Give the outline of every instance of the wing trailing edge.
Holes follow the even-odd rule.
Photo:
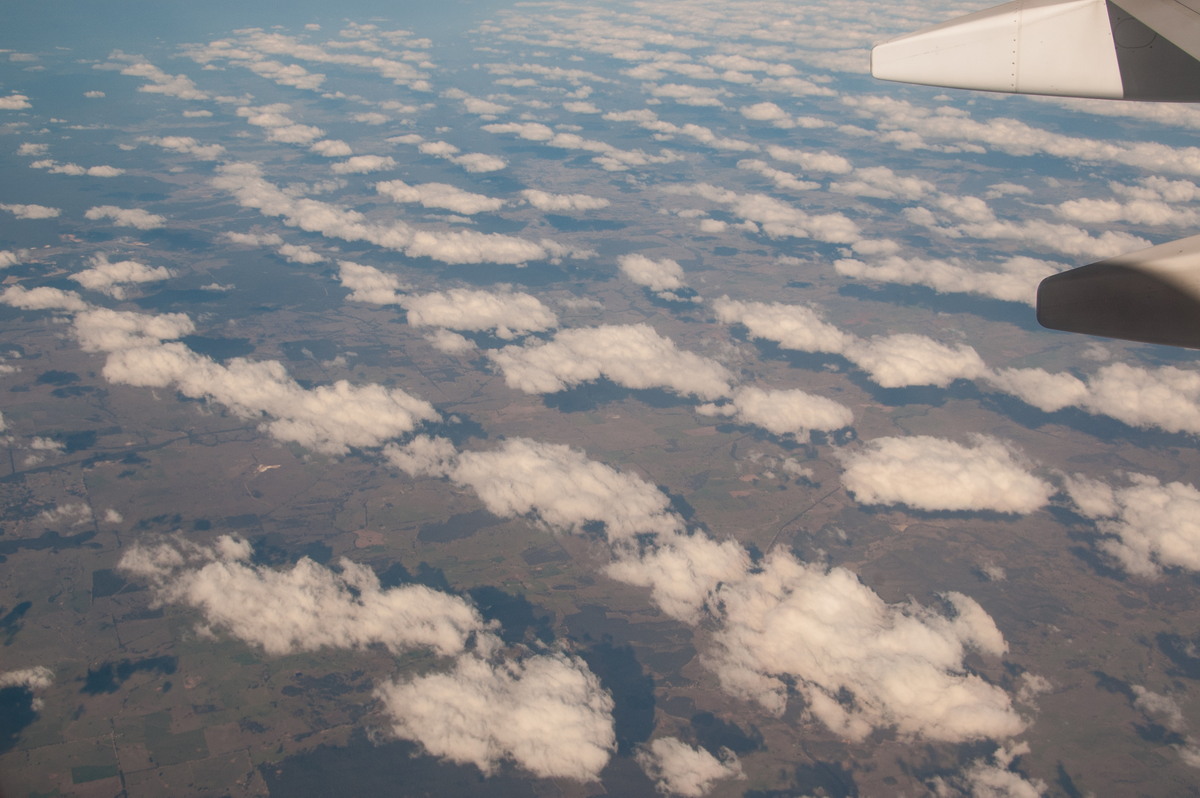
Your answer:
[[[1120,4],[1105,0],[1017,0],[905,35],[876,46],[872,52],[872,75],[880,79],[945,87],[1016,93],[1112,99],[1200,102],[1200,14],[1191,8],[1197,0],[1120,0]]]

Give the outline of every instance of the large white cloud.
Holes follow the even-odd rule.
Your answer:
[[[547,258],[549,241],[540,243],[501,234],[484,234],[471,231],[444,232],[418,229],[398,221],[385,224],[372,222],[359,212],[283,190],[262,178],[259,168],[251,164],[231,164],[221,167],[213,182],[217,187],[230,192],[243,207],[255,208],[265,215],[281,217],[286,225],[349,241],[365,241],[383,248],[403,252],[414,257],[424,256],[449,263],[520,263]]]
[[[679,350],[671,340],[660,335],[647,324],[632,325],[609,325],[560,331],[551,342],[525,347],[509,346],[488,355],[502,371],[509,386],[528,393],[552,393],[605,377],[626,387],[636,389],[662,388],[684,395],[692,395],[711,400],[727,395],[732,375],[718,363],[690,352]]]
[[[34,204],[0,204],[0,209],[12,213],[17,219],[41,219],[54,218],[60,216],[61,210],[57,208]]]
[[[508,340],[525,334],[553,329],[558,323],[556,315],[533,295],[509,290],[491,291],[456,288],[445,291],[406,297],[400,301],[407,311],[409,325],[416,327],[430,326],[469,331],[493,331],[499,338]]]
[[[667,258],[657,260],[635,253],[619,256],[618,265],[622,273],[635,284],[642,286],[664,298],[674,298],[676,291],[687,287],[682,267],[674,260]]]
[[[94,256],[90,259],[91,267],[71,275],[71,279],[85,288],[105,294],[119,300],[127,297],[126,285],[148,283],[168,279],[174,275],[165,266],[151,267],[139,261],[131,260],[112,262],[102,253]]]
[[[1068,494],[1081,514],[1095,521],[1098,530],[1106,536],[1097,545],[1117,560],[1126,571],[1140,576],[1155,577],[1167,568],[1181,568],[1191,571],[1200,571],[1200,490],[1189,484],[1178,482],[1164,483],[1150,475],[1132,473],[1127,475],[1130,485],[1116,487],[1078,475],[1067,479],[1065,484]]]
[[[250,564],[251,546],[244,540],[222,535],[211,548],[180,541],[149,545],[135,544],[122,556],[118,567],[151,583],[160,601],[187,605],[199,611],[207,628],[226,632],[273,655],[330,648],[364,648],[379,644],[396,654],[418,648],[428,648],[442,655],[455,655],[465,650],[472,635],[488,629],[477,609],[464,599],[415,584],[383,589],[372,569],[343,558],[335,572],[304,557],[288,570],[277,570]]]
[[[420,437],[407,447],[388,447],[387,454],[396,465],[412,474],[429,473],[445,476],[472,489],[490,511],[502,517],[531,516],[554,529],[576,532],[589,522],[603,522],[611,539],[628,539],[642,532],[670,533],[681,528],[681,520],[671,511],[668,498],[657,488],[634,475],[626,474],[589,459],[581,452],[562,445],[548,444],[522,438],[509,439],[497,450],[456,453],[446,442]]]
[[[971,444],[961,444],[950,440],[919,435],[915,436],[878,438],[865,443],[860,450],[843,455],[845,467],[842,477],[843,485],[863,504],[903,504],[919,510],[977,511],[982,510],[1022,514],[1033,512],[1047,503],[1054,490],[1050,485],[1029,472],[1022,458],[1012,447],[997,439],[981,435],[974,436]]]
[[[848,427],[853,421],[853,413],[849,408],[833,400],[797,389],[785,390],[771,390],[750,386],[736,388],[728,405],[703,405],[697,411],[705,415],[734,417],[740,422],[758,426],[776,435],[804,436],[812,430],[830,431]]]
[[[1003,738],[1019,733],[1025,726],[1005,692],[963,669],[963,661],[968,649],[999,657],[1007,647],[993,621],[975,601],[959,593],[944,594],[951,613],[945,616],[915,603],[888,605],[847,570],[802,563],[788,553],[774,552],[743,580],[723,585],[718,595],[723,608],[722,623],[705,658],[728,691],[756,701],[770,711],[781,714],[786,706],[790,680],[804,698],[807,711],[835,732],[860,741],[875,728],[894,728],[903,735],[956,742],[982,738]]]
[[[444,183],[428,183],[412,185],[399,180],[377,182],[375,188],[378,193],[396,202],[417,203],[427,208],[441,208],[468,215],[499,210],[505,204],[504,200],[466,191]]]
[[[377,692],[391,718],[397,736],[418,741],[429,754],[460,763],[474,764],[485,774],[491,774],[502,761],[511,760],[539,777],[596,781],[615,748],[612,699],[581,659],[561,653],[491,663],[475,656],[460,656],[451,672],[435,673],[382,685]]]

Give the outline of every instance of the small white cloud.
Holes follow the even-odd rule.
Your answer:
[[[707,794],[713,783],[720,780],[744,778],[740,763],[735,755],[726,748],[723,752],[723,756],[719,759],[702,748],[695,748],[675,738],[665,737],[656,739],[637,753],[635,758],[649,778],[654,781],[659,792],[691,798],[698,798]]]
[[[19,219],[41,219],[54,218],[60,216],[61,210],[56,208],[34,204],[0,204],[0,209],[11,213]]]
[[[116,226],[131,227],[141,230],[153,229],[164,226],[166,222],[165,217],[148,212],[142,209],[128,209],[110,205],[90,207],[85,213],[85,218],[91,220],[110,219]]]
[[[337,174],[359,174],[395,168],[396,164],[395,160],[389,156],[367,155],[360,155],[352,157],[345,161],[332,164],[330,170]]]

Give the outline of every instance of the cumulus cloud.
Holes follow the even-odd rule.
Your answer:
[[[1047,785],[1041,779],[1028,779],[1016,770],[1018,757],[1031,752],[1028,743],[1015,743],[1010,745],[1002,745],[988,758],[975,759],[963,772],[952,777],[936,777],[930,781],[929,786],[936,798],[956,798],[963,795],[978,796],[982,798],[1039,798],[1047,793]]]
[[[539,777],[595,781],[616,747],[611,698],[581,659],[561,653],[504,661],[495,666],[478,657],[460,656],[451,672],[424,675],[408,681],[385,684],[376,692],[392,719],[396,736],[418,741],[429,754],[456,762],[474,764],[487,776],[504,760],[511,760]]]
[[[703,415],[730,416],[742,423],[758,426],[776,435],[806,436],[812,430],[838,430],[853,423],[853,411],[836,401],[799,390],[770,390],[749,386],[736,388],[728,405],[705,405],[696,409]]]
[[[53,174],[64,174],[74,176],[88,176],[108,178],[124,174],[124,170],[110,165],[102,165],[86,167],[73,163],[60,163],[51,159],[42,159],[30,163],[30,168],[44,169]]]
[[[554,194],[532,189],[526,189],[521,192],[521,196],[531,205],[540,210],[551,212],[563,212],[593,210],[607,207],[612,203],[607,199],[584,194]]]
[[[409,203],[417,203],[427,208],[441,208],[468,215],[499,210],[505,204],[504,200],[466,191],[450,185],[441,183],[430,183],[411,185],[400,180],[376,182],[375,187],[378,193],[396,202]]]
[[[605,378],[632,389],[663,388],[682,395],[692,395],[711,400],[727,395],[732,375],[718,363],[690,352],[679,350],[671,340],[661,336],[647,324],[632,325],[609,325],[560,331],[551,342],[524,347],[512,346],[489,353],[490,360],[503,371],[508,386],[529,393],[553,393],[583,383]]]
[[[287,570],[251,564],[252,549],[245,540],[223,535],[208,547],[180,539],[154,544],[137,543],[122,556],[118,568],[151,584],[157,602],[186,605],[201,613],[201,632],[228,634],[275,656],[327,648],[360,649],[381,646],[395,654],[424,650],[455,659],[450,672],[428,673],[408,680],[384,682],[376,690],[397,736],[419,742],[430,754],[477,767],[487,775],[507,759],[541,777],[595,780],[615,748],[612,699],[581,659],[561,653],[532,654],[519,648],[505,651],[495,629],[467,599],[416,584],[384,589],[372,569],[342,557],[334,570],[304,558]]]
[[[557,316],[532,295],[504,290],[494,292],[457,288],[446,291],[402,298],[399,302],[406,308],[409,324],[415,327],[427,326],[470,331],[493,331],[499,338],[507,340],[533,332],[545,331],[557,327]]]
[[[101,253],[90,258],[91,268],[71,275],[71,279],[87,289],[99,292],[119,300],[127,298],[127,290],[125,286],[129,284],[140,284],[164,280],[173,276],[172,272],[164,266],[151,267],[138,261],[130,260],[110,262],[105,254]]]
[[[389,156],[369,155],[360,155],[351,157],[345,161],[332,164],[330,168],[335,174],[359,174],[392,169],[396,166],[395,160]]]
[[[421,153],[450,161],[462,167],[466,172],[483,173],[501,170],[508,165],[504,158],[484,153],[462,153],[458,147],[446,141],[427,141],[419,134],[408,134],[387,139],[388,143],[395,143],[416,145]]]
[[[223,156],[225,149],[221,144],[200,144],[195,138],[184,136],[174,136],[154,137],[143,137],[139,140],[165,149],[190,155],[201,160],[218,160]]]
[[[352,156],[353,152],[352,148],[345,142],[341,140],[331,139],[321,139],[312,143],[308,149],[313,152],[322,156],[332,158]]]
[[[885,388],[895,388],[916,385],[930,385],[944,387],[957,379],[974,379],[986,373],[986,366],[975,350],[967,345],[946,345],[924,336],[904,333],[853,340],[842,353],[853,363],[868,372],[876,383]]]
[[[618,264],[622,273],[635,284],[642,286],[664,299],[678,299],[677,291],[687,288],[682,267],[672,259],[655,260],[639,254],[628,254],[618,257]]]
[[[30,290],[18,285],[10,285],[0,296],[0,300],[11,306],[27,310],[53,310],[76,311],[85,310],[88,306],[77,293],[46,286],[36,287]]]
[[[131,227],[141,230],[153,229],[164,226],[166,222],[165,217],[140,209],[128,209],[110,205],[90,207],[85,213],[85,218],[91,220],[110,219],[116,226]]]
[[[781,200],[764,194],[736,192],[708,184],[697,184],[688,186],[669,186],[663,189],[668,193],[700,198],[729,207],[730,211],[757,226],[763,233],[772,238],[799,238],[846,244],[852,243],[860,238],[861,233],[857,224],[843,214],[811,214]]]
[[[58,217],[61,213],[61,209],[35,204],[0,204],[0,209],[12,213],[17,219],[45,219]]]
[[[972,511],[987,510],[1004,513],[1027,514],[1045,505],[1054,491],[1049,484],[1029,473],[1023,459],[1010,445],[989,436],[975,435],[969,445],[930,436],[885,437],[867,441],[859,451],[844,455],[843,485],[863,504],[903,504],[918,510],[935,511]]]
[[[591,159],[606,171],[625,171],[632,168],[677,161],[680,156],[665,150],[654,156],[641,150],[623,150],[600,140],[584,138],[573,132],[557,132],[544,124],[533,122],[511,122],[507,123],[496,123],[483,126],[484,131],[496,134],[514,134],[525,140],[540,142],[550,147],[571,150],[580,150],[597,154]]]
[[[950,612],[945,616],[914,602],[889,606],[845,568],[826,569],[797,561],[790,553],[774,552],[760,566],[760,571],[720,589],[724,621],[706,658],[727,691],[756,701],[774,713],[784,712],[789,687],[782,675],[791,674],[810,714],[834,731],[859,741],[876,728],[894,727],[900,734],[950,741],[1009,737],[1025,728],[1004,691],[963,670],[962,661],[968,649],[999,657],[1007,648],[992,619],[975,601],[957,592],[943,595]]]
[[[419,424],[439,417],[430,404],[399,389],[390,389],[374,384],[356,386],[344,380],[306,390],[296,383],[278,361],[252,361],[237,357],[222,365],[195,353],[177,342],[125,349],[110,353],[102,374],[112,382],[148,387],[173,387],[184,395],[218,402],[240,416],[262,420],[261,429],[278,440],[297,443],[313,450],[330,454],[345,454],[350,447],[374,447],[412,431]]]
[[[472,489],[490,511],[503,517],[530,516],[554,529],[581,529],[588,521],[601,522],[615,559],[605,570],[610,577],[650,589],[653,600],[668,615],[689,624],[711,623],[713,645],[703,658],[729,693],[756,701],[772,712],[783,713],[791,685],[801,693],[810,714],[837,732],[860,740],[875,728],[894,728],[904,735],[951,741],[1009,737],[1025,728],[1005,692],[967,671],[963,661],[969,649],[997,657],[1007,648],[992,619],[970,598],[953,592],[944,596],[948,610],[943,614],[910,602],[889,606],[846,569],[827,569],[797,561],[790,553],[776,551],[756,565],[736,541],[718,542],[701,533],[687,534],[664,493],[635,476],[622,474],[566,447],[516,439],[491,452],[457,452],[447,440],[420,437],[405,445],[386,448],[392,463],[411,474],[443,476]]]
[[[375,268],[350,261],[338,261],[340,283],[351,291],[348,300],[381,305],[398,304],[400,300],[401,281],[394,275],[383,272]]]
[[[1127,475],[1129,485],[1117,487],[1079,475],[1065,479],[1065,489],[1079,513],[1095,521],[1097,530],[1105,536],[1098,543],[1099,548],[1114,558],[1128,573],[1153,578],[1168,568],[1181,568],[1192,571],[1200,570],[1200,492],[1194,486],[1180,482],[1163,483],[1150,475],[1131,473]]]
[[[539,243],[501,234],[483,234],[472,231],[438,232],[414,228],[401,222],[381,223],[370,222],[359,212],[286,191],[263,179],[258,168],[251,164],[232,164],[218,168],[219,175],[213,181],[217,187],[230,192],[243,207],[255,208],[265,215],[281,217],[286,225],[349,241],[366,241],[382,248],[404,252],[413,257],[423,256],[449,263],[522,263],[547,257],[552,242]]]
[[[304,557],[289,570],[277,570],[251,564],[252,547],[245,540],[222,535],[211,548],[180,540],[152,545],[136,544],[123,555],[117,567],[150,583],[160,601],[189,606],[201,611],[206,627],[228,633],[273,655],[330,648],[364,648],[379,644],[396,653],[425,647],[445,656],[464,652],[471,636],[488,628],[477,610],[467,600],[415,584],[383,589],[372,569],[342,558],[335,572]]]
[[[661,793],[697,798],[707,794],[713,783],[720,780],[744,778],[739,761],[731,751],[725,749],[720,759],[701,748],[695,748],[675,738],[663,737],[654,740],[636,754],[636,760]]]
[[[891,256],[874,261],[845,258],[836,260],[834,266],[839,275],[855,279],[909,285],[924,285],[940,293],[971,293],[1008,301],[1034,304],[1037,285],[1045,278],[1062,270],[1063,264],[1021,256],[1009,258],[993,270],[953,260]]]
[[[1172,733],[1173,740],[1170,746],[1176,750],[1184,764],[1194,768],[1200,768],[1200,742],[1187,732],[1188,724],[1177,701],[1168,695],[1155,693],[1140,685],[1131,685],[1134,698],[1133,705],[1150,721],[1160,725]]]
[[[28,96],[18,93],[14,93],[4,97],[0,97],[0,110],[22,110],[33,107],[30,102]]]

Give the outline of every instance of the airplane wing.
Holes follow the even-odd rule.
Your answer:
[[[1200,102],[1200,0],[1099,0],[1016,0],[905,35],[876,46],[872,52],[872,73],[876,78],[919,84],[1003,92],[1112,99]]]
[[[1016,0],[881,43],[872,50],[872,73],[876,78],[935,86],[1003,92],[1112,99],[1189,102],[1200,101],[1200,0]],[[1049,328],[1124,339],[1200,349],[1200,235],[1095,263],[1045,279],[1037,290],[1038,321]]]

